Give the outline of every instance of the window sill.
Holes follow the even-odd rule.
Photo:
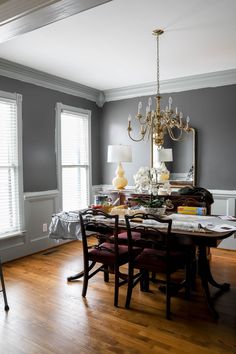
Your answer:
[[[0,235],[0,243],[1,241],[1,240],[5,240],[11,238],[20,237],[18,236],[23,236],[26,232],[26,230],[18,232],[17,233],[7,234]]]

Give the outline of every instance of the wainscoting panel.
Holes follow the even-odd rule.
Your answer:
[[[39,250],[51,247],[52,243],[48,237],[48,229],[51,219],[52,214],[58,211],[58,192],[51,191],[47,194],[35,194],[31,193],[25,195],[25,203],[27,219],[27,223],[28,227],[27,229],[27,233],[30,237],[28,239],[30,248],[33,252],[37,252]]]
[[[220,190],[210,190],[213,195],[214,199],[214,203],[212,206],[212,214],[219,215],[228,215],[235,216],[236,214],[236,191]],[[236,241],[235,234],[230,237],[222,241],[218,247],[220,248],[227,249],[236,250]]]
[[[35,253],[45,249],[59,245],[53,241],[48,239],[48,229],[51,219],[51,215],[59,211],[58,197],[59,193],[56,189],[52,191],[48,191],[27,193],[24,194],[24,207],[25,231],[22,235],[10,237],[5,239],[0,240],[0,249],[1,257],[3,262],[21,257],[26,255]]]

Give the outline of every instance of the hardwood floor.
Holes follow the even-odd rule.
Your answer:
[[[231,290],[221,296],[216,296],[216,307],[220,314],[219,322],[214,322],[208,310],[199,283],[190,301],[184,299],[183,293],[172,299],[172,321],[165,320],[165,308],[164,297],[157,289],[156,285],[151,287],[152,293],[141,293],[138,287],[135,288],[130,310],[124,309],[126,287],[120,287],[119,308],[113,307],[113,276],[110,283],[104,283],[102,274],[98,273],[95,277],[90,280],[86,299],[81,298],[82,280],[67,284],[66,278],[82,268],[82,258],[81,243],[73,242],[54,249],[37,254],[4,264],[4,273],[10,310],[5,314],[2,295],[0,293],[0,354],[46,354],[55,353],[59,354],[90,353],[236,353],[236,252],[219,250],[213,250],[212,266],[215,277],[219,280],[231,282]]]

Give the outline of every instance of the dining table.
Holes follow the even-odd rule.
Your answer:
[[[218,319],[219,315],[214,305],[214,301],[211,295],[209,284],[210,285],[218,289],[222,292],[227,292],[230,288],[230,283],[226,282],[220,283],[214,279],[211,269],[211,263],[209,255],[209,249],[213,247],[218,247],[221,241],[229,237],[235,233],[235,229],[236,223],[223,221],[214,216],[198,216],[173,214],[163,217],[172,218],[172,235],[176,240],[179,245],[191,250],[193,248],[185,246],[194,246],[197,250],[197,273],[201,281],[202,288],[205,295],[207,304],[214,318]],[[67,278],[69,282],[74,281],[82,277],[84,273],[82,271]],[[126,227],[124,218],[120,218],[119,223],[119,229],[123,231],[127,228]],[[215,231],[217,225],[223,226],[216,231]],[[152,229],[156,226],[153,224]],[[158,230],[159,225],[156,225]]]

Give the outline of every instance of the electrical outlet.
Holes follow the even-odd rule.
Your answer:
[[[44,223],[43,226],[43,232],[47,232],[48,226],[47,228],[47,223]]]

